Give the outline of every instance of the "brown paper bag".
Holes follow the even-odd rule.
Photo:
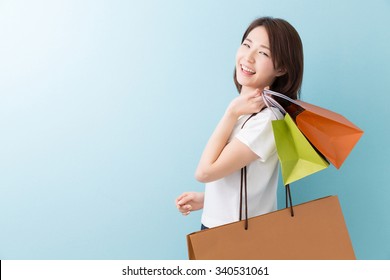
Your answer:
[[[355,255],[337,196],[329,196],[294,206],[294,216],[292,216],[289,208],[273,212],[248,219],[248,229],[245,231],[245,220],[197,232],[187,235],[187,240],[189,259],[194,260],[262,259],[277,260],[307,260],[311,259],[320,260],[328,260],[355,259]]]

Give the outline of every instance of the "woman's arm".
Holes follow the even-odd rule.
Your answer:
[[[259,158],[250,148],[237,139],[233,139],[228,145],[227,142],[230,136],[239,116],[258,112],[265,106],[259,89],[255,91],[244,95],[243,94],[233,100],[228,107],[226,111],[209,140],[203,152],[196,171],[195,176],[198,181],[206,183],[222,178],[239,169],[245,166],[251,162]]]

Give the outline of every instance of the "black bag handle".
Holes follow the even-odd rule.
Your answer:
[[[288,208],[288,202],[287,197],[289,198],[289,202],[290,206],[291,217],[294,217],[294,214],[292,200],[290,186],[288,183],[286,186],[285,184],[286,196],[286,208]]]
[[[244,192],[245,196],[245,230],[249,229],[248,228],[248,217],[247,198],[247,171],[246,166],[241,169],[241,175],[240,194],[240,206],[239,219],[241,222],[242,218],[242,198],[243,186],[245,186]]]
[[[245,208],[245,230],[247,230],[249,225],[248,224],[248,217],[247,196],[247,168],[245,165],[241,170],[240,191],[240,203],[239,218],[240,222],[242,220],[242,216],[243,192],[244,190]],[[286,208],[288,208],[288,204],[290,204],[290,207],[291,217],[294,217],[294,214],[292,200],[290,186],[288,183],[286,186],[285,184],[286,196]],[[241,127],[241,130],[248,121],[250,119],[258,113],[254,113],[245,121]]]

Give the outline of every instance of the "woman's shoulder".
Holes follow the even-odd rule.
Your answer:
[[[280,110],[274,107],[267,107],[263,109],[263,110],[256,114],[255,119],[260,120],[266,120],[270,121],[275,120],[279,120],[283,118],[283,114],[280,111]]]
[[[242,116],[242,117],[239,121],[238,125],[242,128],[250,129],[254,129],[260,131],[262,127],[266,127],[271,126],[271,122],[275,120],[278,120],[283,119],[283,115],[278,109],[274,108],[266,108],[256,114]]]

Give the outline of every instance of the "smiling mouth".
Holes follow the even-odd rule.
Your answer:
[[[251,69],[246,66],[242,64],[241,65],[241,69],[244,73],[248,75],[252,75],[256,73],[256,71],[252,69]]]

